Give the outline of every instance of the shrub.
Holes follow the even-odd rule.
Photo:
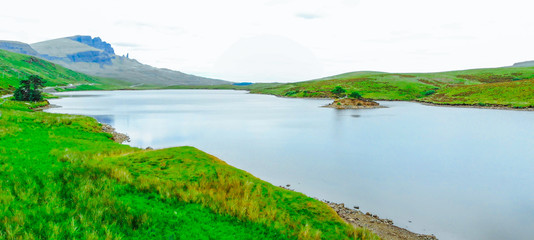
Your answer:
[[[14,95],[15,100],[20,101],[34,101],[32,102],[42,101],[43,98],[39,89],[43,87],[46,82],[45,80],[44,80],[40,77],[36,75],[31,75],[25,80],[21,80],[20,83],[20,87],[15,90]]]
[[[344,94],[346,93],[346,90],[340,86],[336,86],[335,88],[331,90],[331,93],[335,95],[335,96],[339,98]]]
[[[352,98],[357,99],[361,99],[362,97],[363,96],[359,93],[355,91],[351,93],[350,92],[349,97]]]
[[[433,94],[437,92],[434,90],[429,90],[424,92],[423,93],[424,96],[428,96]]]
[[[287,92],[286,91],[285,96],[291,96],[296,94],[300,91],[296,90],[292,90]]]

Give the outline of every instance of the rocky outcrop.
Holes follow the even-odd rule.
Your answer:
[[[364,99],[343,98],[342,99],[338,99],[334,100],[334,102],[330,104],[325,106],[326,107],[334,108],[339,109],[359,109],[376,108],[380,107],[378,103],[370,100]]]
[[[92,38],[91,36],[86,36],[79,35],[70,37],[68,38],[95,48],[103,50],[106,53],[110,55],[115,55],[114,49],[112,48],[111,44],[101,40],[101,38],[99,37]]]

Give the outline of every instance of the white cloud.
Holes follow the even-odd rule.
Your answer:
[[[534,22],[530,12],[534,3],[522,0],[497,1],[491,0],[441,0],[437,1],[415,0],[398,1],[390,0],[334,0],[330,1],[308,0],[275,0],[253,1],[240,0],[218,1],[203,0],[195,1],[127,1],[123,0],[113,1],[96,0],[82,3],[64,0],[29,1],[8,1],[3,4],[3,9],[10,9],[1,13],[0,39],[17,40],[29,43],[79,34],[98,36],[115,46],[117,54],[129,54],[144,63],[174,69],[189,73],[201,73],[212,77],[231,78],[280,79],[287,81],[304,80],[303,69],[295,67],[308,59],[293,61],[294,71],[287,67],[288,61],[271,61],[262,63],[269,72],[265,72],[260,68],[241,68],[239,72],[223,72],[220,61],[234,45],[246,39],[267,35],[281,36],[297,43],[289,52],[305,49],[318,59],[313,63],[322,66],[324,75],[360,70],[396,71],[400,72],[433,71],[509,65],[515,62],[534,59],[534,32],[529,31]]]

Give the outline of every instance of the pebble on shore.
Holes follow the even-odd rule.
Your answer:
[[[120,143],[126,142],[130,142],[130,137],[125,134],[116,132],[114,128],[110,125],[102,123],[102,131],[108,133],[112,134],[112,138],[115,142]]]

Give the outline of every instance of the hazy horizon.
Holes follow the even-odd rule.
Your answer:
[[[534,32],[526,30],[534,24],[534,19],[529,16],[534,3],[518,0],[506,1],[425,1],[421,0],[397,1],[344,0],[330,1],[272,0],[252,1],[152,1],[150,5],[140,1],[118,1],[108,2],[97,0],[83,4],[60,0],[46,2],[30,0],[23,2],[5,2],[5,9],[10,9],[0,15],[0,39],[32,43],[76,35],[92,35],[112,44],[118,55],[127,55],[143,63],[162,68],[167,68],[201,76],[235,81],[264,82],[289,82],[309,80],[353,71],[416,72],[432,72],[509,66],[517,62],[534,60],[534,48],[530,47],[534,39]]]

